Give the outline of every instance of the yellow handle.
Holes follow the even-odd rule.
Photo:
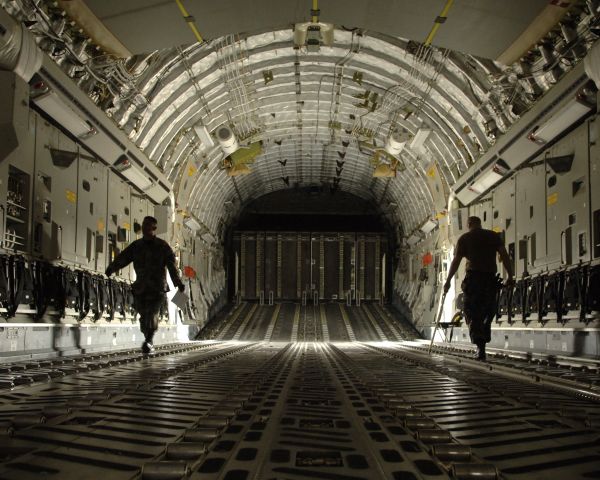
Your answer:
[[[186,22],[194,34],[198,42],[201,43],[204,41],[197,28],[195,24],[185,8],[181,0],[175,0]]]
[[[442,11],[436,20],[431,30],[424,43],[425,46],[429,46],[437,32],[442,22],[438,21],[438,19],[443,19],[444,21],[447,17],[448,12],[453,4],[455,0],[447,0],[447,1]]]
[[[314,12],[318,11],[318,0],[313,0],[312,3],[312,11]],[[318,15],[313,15],[312,18],[312,23],[317,23],[319,19]]]

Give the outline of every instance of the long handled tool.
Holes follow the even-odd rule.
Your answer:
[[[440,320],[443,312],[443,308],[446,296],[446,292],[444,292],[441,299],[439,311],[437,315],[437,316],[433,333],[432,332],[431,340],[428,352],[429,356],[431,352],[435,336],[440,325]]]

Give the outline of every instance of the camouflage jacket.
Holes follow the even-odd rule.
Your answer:
[[[136,278],[133,287],[134,294],[158,292],[165,292],[169,290],[166,280],[165,267],[169,272],[173,284],[178,287],[183,284],[175,263],[175,255],[168,243],[156,236],[148,239],[144,238],[136,240],[120,253],[108,267],[107,274],[121,269],[133,262]]]

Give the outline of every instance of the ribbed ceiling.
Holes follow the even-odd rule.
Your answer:
[[[244,37],[229,36],[207,43],[155,53],[137,64],[136,88],[118,98],[109,113],[180,189],[179,206],[190,210],[215,233],[244,204],[267,193],[286,188],[313,186],[347,191],[374,202],[408,233],[436,213],[433,196],[445,193],[429,191],[426,172],[434,161],[446,184],[452,184],[515,118],[510,108],[519,99],[514,86],[496,85],[492,80],[497,72],[492,62],[481,62],[469,56],[374,33],[336,29],[334,43],[314,54],[294,47],[292,30],[283,30]],[[192,127],[203,124],[211,132],[223,124],[231,126],[243,145],[262,140],[264,151],[256,160],[249,175],[229,177],[221,164],[225,155],[218,146],[210,148],[202,144]],[[372,147],[382,148],[391,131],[405,130],[414,136],[420,128],[433,130],[420,150],[406,147],[399,156],[406,168],[394,178],[373,178]],[[272,81],[265,81],[264,72],[272,73]]]
[[[237,19],[257,34],[226,35],[207,42],[172,48],[174,39],[165,39],[165,30],[182,29],[190,40],[194,39],[173,2],[134,1],[121,5],[90,0],[90,4],[124,42],[143,47],[153,34],[164,50],[123,59],[108,52],[118,40],[107,38],[107,51],[93,41],[75,21],[68,21],[62,6],[80,13],[69,1],[26,4],[15,0],[0,0],[0,4],[35,33],[40,47],[49,54],[98,106],[102,107],[173,183],[177,206],[194,214],[217,237],[249,201],[271,192],[299,187],[333,192],[347,191],[371,202],[405,236],[436,216],[447,207],[449,187],[553,84],[580,60],[597,38],[595,2],[578,1],[560,23],[515,64],[501,69],[494,62],[444,48],[464,42],[474,33],[487,49],[506,21],[515,28],[503,41],[510,43],[546,3],[538,2],[526,12],[517,9],[519,2],[457,2],[453,13],[455,23],[440,26],[441,47],[419,44],[441,2],[394,2],[404,22],[414,17],[413,41],[400,38],[393,29],[403,24],[388,20],[384,3],[352,3],[355,25],[380,25],[386,33],[337,25],[331,42],[312,52],[294,45],[294,26],[269,32],[285,18],[297,20],[303,0],[288,1],[288,11],[279,6],[271,12]],[[224,167],[225,152],[217,145],[204,144],[197,132],[201,126],[213,135],[222,125],[232,128],[242,147],[261,141],[263,149],[246,176],[230,177]],[[430,131],[421,147],[412,146],[410,139],[395,160],[386,155],[385,162],[400,162],[396,178],[374,178],[374,154],[381,153],[392,131],[411,137]],[[248,8],[241,0],[203,10],[202,26],[214,21],[215,32],[240,24],[225,21]],[[332,18],[345,19],[344,4],[327,3]],[[470,30],[464,20],[474,15],[481,21]],[[170,12],[157,19],[156,8]],[[200,8],[198,3],[187,2],[189,8]],[[201,17],[188,16],[192,23]]]

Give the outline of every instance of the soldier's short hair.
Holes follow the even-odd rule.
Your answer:
[[[480,217],[476,216],[469,216],[468,219],[468,224],[470,225],[477,226],[481,226],[481,221]]]
[[[143,220],[143,222],[151,223],[155,225],[156,227],[158,222],[156,218],[151,216],[145,216]]]

